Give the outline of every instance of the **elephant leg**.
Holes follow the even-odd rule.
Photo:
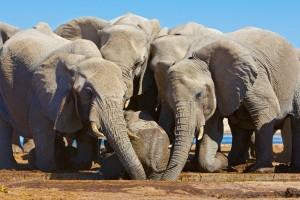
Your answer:
[[[228,161],[225,155],[220,152],[218,152],[219,146],[221,143],[223,136],[223,119],[219,114],[217,110],[215,113],[207,122],[204,129],[204,133],[200,146],[198,157],[200,167],[209,172],[215,172],[225,168],[228,166]]]
[[[101,162],[101,167],[99,172],[100,172],[102,180],[103,179],[118,179],[123,178],[126,173],[126,172],[120,161],[115,153],[113,153],[109,155]]]
[[[249,151],[251,139],[251,136],[253,132],[252,130],[248,130],[240,128],[235,125],[233,125],[229,120],[230,129],[231,127],[232,137],[232,143],[231,150],[228,156],[229,165],[232,166],[233,166],[246,163],[247,159],[249,159]]]
[[[71,162],[74,168],[77,169],[90,169],[92,165],[92,161],[93,161],[96,155],[97,141],[97,139],[93,138],[88,135],[84,134],[78,134],[77,139],[77,152],[75,157],[73,158],[71,158]]]
[[[277,154],[275,154],[275,158],[276,162],[287,163],[288,163],[291,161],[292,149],[292,136],[291,117],[287,117],[284,121],[283,126],[281,130],[281,134],[283,145],[283,151]]]
[[[292,117],[292,151],[291,166],[298,171],[300,171],[300,119],[298,118]]]
[[[5,121],[1,119],[0,120],[0,169],[12,169],[17,167],[17,164],[13,156],[12,143],[12,138],[13,130],[10,124]]]
[[[23,149],[23,150],[25,153],[29,153],[33,148],[35,148],[34,140],[31,138],[24,138]]]
[[[256,160],[255,164],[246,169],[247,172],[257,171],[260,172],[273,172],[274,170],[272,163],[273,154],[272,143],[273,141],[274,123],[272,122],[264,124],[260,129],[258,129],[255,133],[255,148]]]
[[[43,171],[52,171],[56,169],[55,148],[55,138],[56,134],[54,130],[53,129],[53,125],[50,120],[49,120],[43,116],[43,114],[39,111],[40,110],[35,108],[30,110],[29,121],[34,140],[35,146],[35,154],[34,163],[29,163],[33,166],[34,166]]]
[[[254,135],[252,132],[250,141],[249,154],[251,159],[255,159],[256,158],[255,151],[255,133]]]
[[[21,144],[20,142],[20,138],[19,133],[18,135],[14,129],[12,137],[12,143],[13,153],[23,153],[23,149]]]

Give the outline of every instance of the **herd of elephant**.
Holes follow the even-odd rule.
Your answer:
[[[80,169],[89,168],[98,150],[97,139],[105,139],[106,152],[101,165],[103,175],[110,178],[126,175],[130,179],[176,180],[186,164],[192,144],[196,142],[195,159],[200,171],[215,172],[247,162],[251,136],[255,135],[255,163],[246,168],[247,172],[257,172],[273,171],[272,137],[277,129],[282,129],[288,123],[290,127],[291,143],[290,167],[296,170],[300,169],[300,52],[279,35],[262,29],[250,27],[226,33],[192,22],[172,28],[162,28],[158,20],[145,18],[134,14],[127,14],[109,21],[93,17],[80,17],[61,25],[53,31],[46,23],[40,23],[29,29],[22,30],[4,23],[0,24],[0,169],[10,169],[19,167],[13,156],[12,139],[21,136],[28,139],[32,138],[35,146],[31,153],[31,165],[46,172],[69,167]],[[227,157],[219,150],[223,134],[223,118],[228,119],[233,139],[230,153]],[[72,139],[76,140],[76,149],[72,148]]]

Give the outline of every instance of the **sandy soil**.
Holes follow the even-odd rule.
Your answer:
[[[49,180],[42,176],[40,172],[35,172],[37,176],[26,177],[26,173],[33,173],[31,172],[14,173],[7,171],[1,171],[1,178],[6,173],[11,176],[9,180],[0,178],[0,199],[71,199],[75,200],[80,199],[204,199],[221,199],[262,198],[267,199],[293,197],[300,197],[300,183],[292,179],[289,181],[280,181],[276,180],[270,181],[224,181],[220,180],[221,174],[209,174],[210,180],[193,181],[189,179],[182,179],[181,181],[173,182],[145,181],[127,181],[123,180],[115,181],[87,180]],[[188,176],[192,177],[196,174],[189,174]],[[213,182],[212,177],[215,177]]]
[[[300,175],[296,174],[283,174],[279,173],[261,174],[249,174],[237,172],[213,173],[184,172],[178,181],[174,182],[150,181],[132,181],[120,180],[110,181],[98,180],[99,176],[96,170],[77,172],[67,172],[45,173],[38,171],[22,170],[24,171],[2,170],[0,173],[0,199],[19,199],[23,200],[32,199],[70,199],[74,200],[81,199],[129,199],[194,199],[239,199],[243,198],[266,199],[295,198],[300,197]],[[23,163],[23,169],[26,169],[26,162],[23,155],[18,154],[16,157],[19,163]],[[222,146],[223,151],[227,152],[231,146]],[[276,151],[280,151],[282,146],[274,146]],[[241,166],[239,171],[246,166]]]

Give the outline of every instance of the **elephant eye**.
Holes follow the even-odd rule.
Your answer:
[[[197,98],[195,99],[200,99],[202,96],[202,92],[197,92],[199,93],[196,93],[195,97]]]
[[[85,93],[86,93],[88,97],[92,97],[93,96],[93,92],[92,88],[88,87],[85,88]]]
[[[138,68],[138,67],[143,65],[144,64],[144,60],[140,59],[138,59],[134,64],[134,70]]]

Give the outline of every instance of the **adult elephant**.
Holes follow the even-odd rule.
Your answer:
[[[185,59],[178,62],[168,70],[168,74],[167,99],[175,115],[175,141],[168,168],[161,179],[176,179],[181,171],[187,159],[188,154],[194,135],[195,130],[205,125],[204,134],[200,147],[200,165],[209,172],[216,171],[227,166],[227,158],[217,151],[223,135],[223,126],[222,121],[223,117],[236,118],[239,123],[232,123],[231,128],[235,127],[236,134],[240,134],[255,131],[256,162],[249,170],[254,171],[267,168],[272,166],[272,141],[273,131],[287,115],[293,115],[293,133],[295,137],[293,143],[298,142],[297,133],[298,128],[299,106],[298,83],[300,71],[298,57],[290,44],[276,34],[256,28],[246,28],[226,35],[208,44],[190,52]],[[294,149],[292,162],[295,166],[299,166],[299,160]],[[297,145],[292,147],[296,149]]]
[[[124,96],[127,90],[126,86],[122,81],[122,72],[116,64],[101,58],[101,54],[95,44],[86,40],[77,40],[73,42],[60,37],[53,33],[47,25],[41,24],[34,29],[18,32],[8,41],[3,46],[0,57],[1,118],[0,123],[0,162],[1,168],[10,168],[15,164],[11,150],[11,140],[12,128],[32,133],[36,146],[36,163],[39,168],[47,171],[55,169],[55,153],[54,142],[56,133],[68,134],[81,132],[99,135],[99,130],[103,132],[131,178],[138,179],[145,179],[145,172],[130,143],[123,114],[123,108]]]
[[[127,87],[127,91],[125,97],[127,101],[133,96],[137,97],[138,96],[146,93],[150,90],[153,90],[155,85],[151,77],[151,73],[146,68],[150,51],[150,45],[152,41],[159,33],[161,29],[160,26],[159,21],[155,19],[150,20],[130,13],[112,20],[109,22],[96,18],[88,17],[83,17],[75,19],[60,26],[55,31],[57,34],[70,40],[75,40],[79,38],[87,39],[93,41],[98,47],[103,57],[104,58],[117,64],[122,71],[122,78]],[[91,33],[89,34],[83,34],[85,33]]]
[[[165,130],[168,134],[174,147],[174,136],[176,142],[176,133],[174,133],[175,121],[175,112],[169,100],[168,102],[169,95],[173,95],[170,92],[170,83],[168,77],[168,71],[175,65],[173,64],[185,57],[189,49],[193,48],[193,44],[204,45],[210,41],[221,36],[222,34],[221,32],[201,25],[193,22],[192,22],[170,29],[167,35],[158,38],[152,43],[150,67],[154,72],[155,80],[158,90],[158,99],[160,110],[159,119],[159,123]],[[173,148],[172,155],[177,153],[175,148]],[[202,134],[196,136],[200,139]],[[199,128],[197,135],[200,131]]]
[[[204,43],[210,39],[218,36],[222,34],[222,33],[214,29],[209,28],[193,22],[191,22],[186,24],[178,26],[169,30],[167,34],[154,40],[151,46],[151,59],[149,63],[150,68],[154,73],[155,81],[157,86],[158,92],[158,103],[160,108],[159,121],[160,127],[161,125],[173,141],[174,135],[173,133],[174,129],[174,115],[170,105],[167,100],[168,93],[167,92],[168,81],[167,76],[167,72],[172,65],[178,61],[185,57],[186,54],[191,46],[196,40],[199,45],[200,42]]]

